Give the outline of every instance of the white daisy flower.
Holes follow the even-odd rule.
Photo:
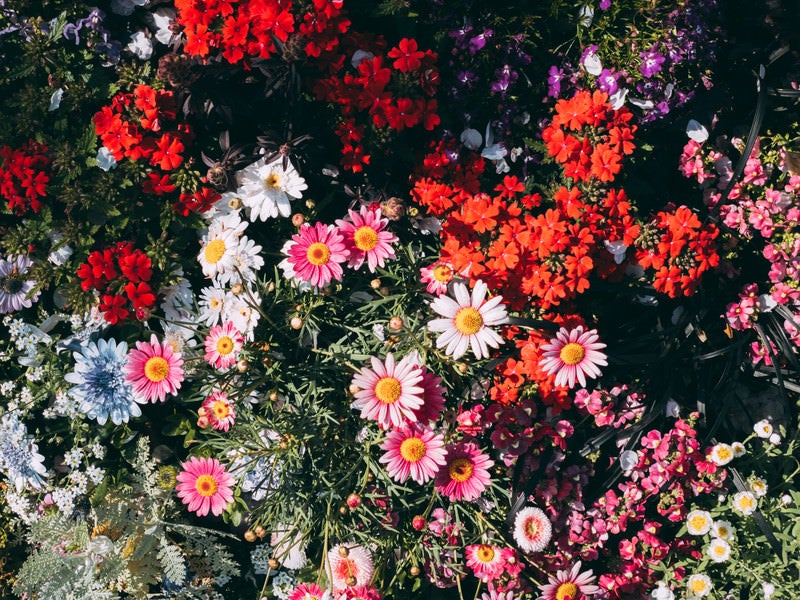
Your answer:
[[[727,541],[719,538],[714,538],[707,547],[706,554],[715,562],[719,563],[727,561],[729,559],[731,552],[731,548]]]
[[[765,479],[758,477],[752,477],[749,481],[750,489],[757,498],[764,497],[767,493],[768,489],[768,485]]]
[[[235,273],[236,259],[236,253],[238,252],[239,238],[233,230],[227,230],[221,233],[213,232],[210,227],[208,232],[201,242],[202,246],[198,258],[205,276],[214,280],[221,284],[227,283]]]
[[[758,422],[754,424],[754,431],[758,437],[764,439],[768,439],[773,433],[774,429],[770,422],[766,419],[763,419]]]
[[[445,348],[445,353],[454,359],[458,359],[465,354],[470,347],[476,358],[489,358],[489,347],[497,348],[504,340],[490,327],[509,322],[502,296],[497,296],[485,301],[488,286],[480,280],[475,283],[471,296],[466,284],[459,282],[454,283],[452,289],[455,299],[443,294],[431,302],[431,308],[442,317],[431,321],[427,327],[432,331],[441,333],[436,342],[437,348]]]
[[[733,508],[738,512],[746,516],[748,516],[754,513],[758,506],[758,501],[756,497],[752,492],[747,491],[743,491],[735,494],[733,498]]]
[[[724,466],[731,462],[735,456],[735,453],[731,445],[724,443],[719,443],[711,448],[709,458],[716,466]]]
[[[706,596],[709,594],[713,587],[711,580],[706,574],[692,574],[687,579],[687,588],[689,592],[688,598],[698,598]]]
[[[732,443],[731,446],[734,453],[734,458],[738,458],[742,456],[747,452],[745,447],[743,443],[738,441]]]
[[[691,535],[704,535],[710,531],[713,524],[713,519],[708,511],[700,510],[693,510],[686,516],[686,522],[687,532]]]
[[[283,158],[280,156],[268,163],[262,158],[244,169],[237,174],[237,182],[240,186],[236,192],[249,210],[249,217],[251,221],[259,220],[265,221],[270,217],[274,218],[279,216],[289,217],[291,210],[290,197],[297,199],[301,198],[302,192],[308,187],[305,181],[297,172],[292,164],[288,162],[285,170],[283,166]]]
[[[257,276],[257,272],[264,266],[264,261],[260,254],[262,250],[262,246],[258,245],[252,240],[243,235],[234,253],[234,260],[236,270],[231,278],[231,283],[255,282]]]
[[[219,287],[206,287],[201,290],[199,305],[200,312],[199,320],[209,327],[216,325],[220,320],[228,300],[232,295],[224,289]]]
[[[713,522],[711,533],[713,537],[728,541],[732,539],[735,535],[735,529],[729,521],[721,520]]]

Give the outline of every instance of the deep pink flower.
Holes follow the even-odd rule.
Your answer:
[[[191,512],[195,512],[200,516],[205,516],[210,511],[218,517],[233,500],[232,486],[234,482],[232,476],[228,473],[217,459],[191,457],[189,461],[182,463],[183,471],[176,476],[178,483],[176,487],[178,494],[184,504],[188,504],[187,509]]]
[[[416,422],[415,411],[421,408],[423,389],[420,385],[422,374],[418,364],[409,356],[404,357],[399,363],[395,363],[394,357],[390,352],[383,363],[375,357],[371,358],[372,369],[366,368],[354,376],[352,383],[359,388],[351,407],[362,410],[360,417],[377,421],[383,429],[402,426],[407,422]]]
[[[499,578],[504,573],[505,567],[505,560],[499,547],[489,544],[476,544],[466,546],[465,550],[467,566],[472,569],[475,577],[486,582]]]
[[[216,325],[210,331],[204,342],[205,350],[205,359],[212,367],[222,370],[228,369],[236,363],[244,341],[244,335],[229,321],[222,325]]]
[[[435,486],[438,492],[442,494],[452,501],[469,501],[477,499],[483,492],[491,480],[489,470],[495,463],[473,443],[458,442],[448,446],[445,463],[441,468],[435,480]]]
[[[390,432],[380,448],[386,452],[378,461],[385,463],[387,472],[391,478],[403,484],[409,477],[421,485],[434,478],[445,460],[444,439],[442,435],[415,425],[411,425],[405,428],[397,429]]]
[[[386,229],[390,220],[382,217],[381,209],[370,209],[362,205],[360,212],[349,210],[348,220],[337,220],[336,224],[339,228],[339,232],[343,235],[346,247],[350,254],[348,266],[354,269],[359,269],[366,261],[370,272],[374,273],[377,267],[384,268],[386,259],[395,259],[396,257],[392,244],[399,239]]]
[[[215,430],[228,431],[234,422],[236,417],[234,405],[225,392],[212,392],[204,401],[202,405],[209,423]]]
[[[298,233],[292,236],[292,243],[288,250],[288,261],[291,265],[295,276],[305,282],[309,283],[313,286],[322,287],[334,280],[341,280],[343,275],[342,264],[348,259],[349,253],[344,242],[344,238],[336,227],[317,222],[315,225],[303,224]]]
[[[161,345],[154,333],[150,342],[136,342],[136,348],[129,352],[126,368],[126,381],[132,384],[137,402],[143,403],[159,401],[164,402],[167,394],[176,394],[184,379],[183,360],[180,353],[174,352],[170,344]]]

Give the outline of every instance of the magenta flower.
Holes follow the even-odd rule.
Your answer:
[[[234,326],[232,322],[227,322],[223,325],[216,325],[210,331],[204,342],[205,350],[204,358],[212,367],[222,370],[230,368],[236,363],[244,341],[244,337],[240,331]]]
[[[228,431],[234,422],[236,417],[234,403],[230,400],[225,392],[214,392],[207,396],[202,405],[209,423],[215,430]]]
[[[288,261],[292,267],[295,277],[314,286],[322,287],[334,280],[342,280],[343,270],[341,264],[347,260],[349,256],[343,237],[338,228],[318,222],[314,225],[304,224],[300,229],[299,233],[292,236],[292,243],[288,250]]]
[[[395,235],[385,229],[390,221],[383,217],[380,209],[370,209],[362,206],[359,213],[349,209],[348,220],[337,220],[336,224],[344,238],[345,244],[350,254],[348,266],[354,269],[359,269],[366,261],[370,272],[374,273],[377,267],[384,268],[386,259],[395,259],[396,257],[392,244],[398,239]]]
[[[483,492],[490,482],[489,470],[495,463],[473,443],[458,442],[448,446],[445,464],[441,468],[435,480],[435,487],[437,491],[452,501],[471,501],[477,499]]]
[[[174,351],[169,344],[161,345],[154,333],[150,342],[136,342],[136,349],[130,351],[126,367],[126,381],[132,385],[136,401],[140,403],[154,402],[158,400],[164,402],[167,394],[176,394],[184,379],[183,360],[180,353]]]
[[[418,364],[408,355],[397,364],[390,352],[383,363],[375,357],[371,358],[372,369],[366,368],[354,376],[352,383],[360,389],[354,393],[355,399],[351,406],[361,410],[361,418],[377,421],[381,428],[386,429],[403,426],[407,422],[415,422],[417,418],[415,412],[422,404],[423,389],[420,385],[422,373]]]
[[[387,472],[392,479],[403,484],[409,477],[418,483],[423,484],[434,478],[445,461],[444,439],[442,435],[415,425],[411,425],[406,428],[396,429],[390,432],[380,448],[386,452],[378,461],[385,463]]]
[[[183,470],[177,477],[178,483],[176,487],[178,494],[184,504],[188,504],[188,510],[202,516],[208,515],[209,510],[218,517],[233,500],[232,485],[234,480],[217,459],[191,457],[189,461],[182,463]]]
[[[605,348],[606,344],[599,342],[599,337],[596,330],[584,331],[583,326],[579,326],[570,331],[563,327],[549,343],[542,346],[544,354],[540,364],[546,373],[556,375],[555,386],[567,386],[573,388],[578,381],[585,388],[587,376],[595,378],[601,375],[598,365],[607,366],[607,356],[599,350]]]

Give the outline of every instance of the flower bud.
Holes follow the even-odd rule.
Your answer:
[[[297,317],[293,317],[290,321],[290,327],[295,330],[299,330],[303,325],[303,321],[302,318],[295,316]]]
[[[249,529],[244,532],[243,538],[248,542],[254,542],[257,538],[255,532]]]
[[[361,504],[361,498],[359,494],[355,493],[350,493],[346,500],[347,506],[351,509],[358,508]]]

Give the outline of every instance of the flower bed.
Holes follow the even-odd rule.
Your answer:
[[[100,3],[0,0],[0,257],[0,597],[343,600],[391,598],[594,599],[792,598],[797,574],[800,210],[797,49],[789,3],[614,0],[488,5],[463,1],[115,0]]]

